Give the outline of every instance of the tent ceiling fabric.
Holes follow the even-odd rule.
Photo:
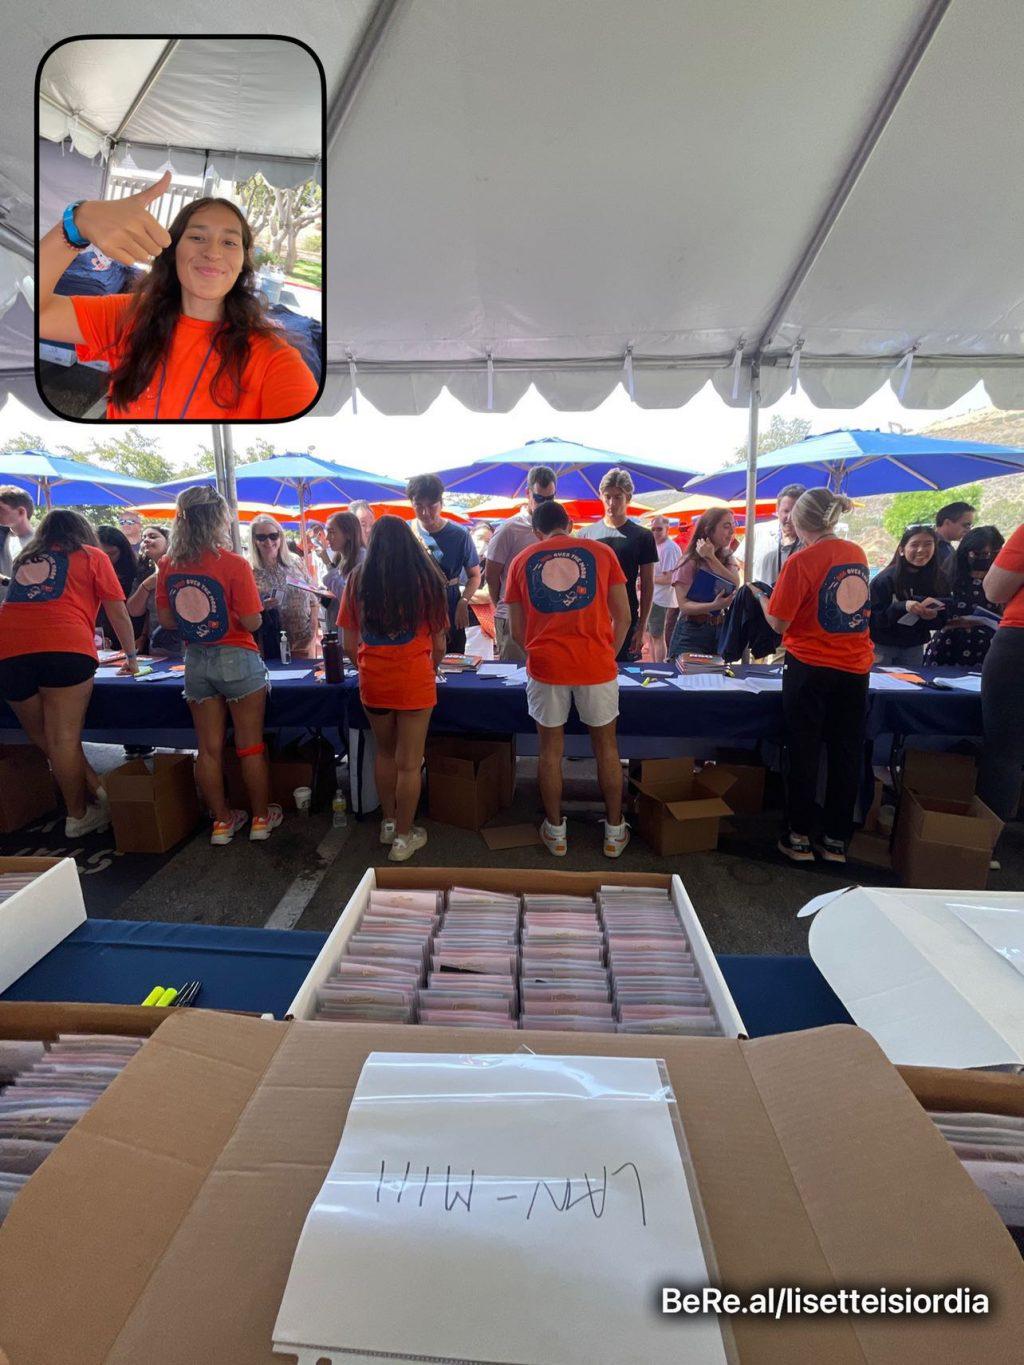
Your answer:
[[[749,358],[932,5],[930,0],[787,0],[786,5],[721,4],[719,0],[571,0],[473,4],[460,0],[399,0],[327,160],[328,379],[317,413],[329,414],[351,399],[353,368],[359,393],[388,413],[423,411],[444,385],[473,410],[508,410],[531,382],[557,408],[594,408],[619,383],[644,407],[682,405],[710,378],[726,404],[748,403],[750,365],[732,366],[738,344]],[[777,401],[792,383],[790,353],[800,342],[799,383],[820,407],[857,405],[886,381],[907,405],[943,407],[983,379],[994,403],[1024,406],[1024,259],[1017,238],[1024,215],[1024,179],[1014,175],[1024,100],[1017,55],[1024,49],[1024,7],[1016,0],[974,0],[948,8],[809,273],[782,315],[759,376],[763,405]],[[71,27],[58,13],[35,7],[5,37],[1,89],[6,128],[0,159],[0,208],[15,212],[31,199],[32,75],[39,54]],[[325,62],[330,102],[375,8],[371,0],[296,0],[288,9],[288,32],[308,42]],[[217,10],[220,32],[272,33],[281,26],[270,0],[226,0]],[[114,0],[104,11],[109,31],[163,32],[138,18],[138,0]],[[186,0],[178,16],[179,32],[201,31],[209,12]]]

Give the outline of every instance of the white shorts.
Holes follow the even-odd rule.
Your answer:
[[[526,686],[529,714],[538,725],[551,728],[564,726],[568,718],[571,704],[574,700],[581,721],[589,727],[601,727],[616,719],[619,713],[619,686],[617,678],[605,683],[574,687],[544,683],[528,677]]]

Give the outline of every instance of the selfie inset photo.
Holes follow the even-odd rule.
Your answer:
[[[37,385],[44,402],[59,417],[90,421],[277,421],[302,416],[318,398],[322,376],[323,73],[318,60],[305,45],[285,38],[103,38],[73,38],[48,52],[38,72],[38,139]]]

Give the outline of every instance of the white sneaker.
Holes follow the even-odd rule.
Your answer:
[[[264,841],[268,839],[273,830],[279,827],[283,820],[283,811],[281,805],[271,802],[268,806],[268,812],[266,816],[253,818],[250,829],[249,841]]]
[[[412,857],[415,852],[427,843],[427,833],[422,827],[412,826],[408,835],[396,833],[388,856],[390,861],[403,862]]]
[[[624,820],[617,826],[609,824],[607,819],[604,823],[604,846],[603,850],[606,857],[613,858],[619,858],[630,842],[631,834],[629,826]]]
[[[109,806],[104,804],[87,805],[86,813],[80,818],[67,817],[65,821],[65,837],[69,839],[77,839],[88,834],[105,830],[110,824],[110,815]]]
[[[396,824],[395,820],[382,819],[381,823],[379,840],[382,845],[393,845],[396,835]]]
[[[225,846],[231,842],[235,833],[242,829],[249,819],[248,812],[241,810],[232,810],[230,820],[225,822],[214,821],[210,841],[213,846]]]
[[[554,857],[565,857],[567,853],[567,830],[566,821],[564,816],[560,824],[553,824],[545,818],[542,823],[539,830],[540,836],[545,846]]]

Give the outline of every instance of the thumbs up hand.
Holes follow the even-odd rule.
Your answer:
[[[75,212],[75,222],[79,232],[106,255],[128,266],[141,262],[148,263],[172,242],[169,233],[149,211],[149,206],[166,192],[172,182],[169,169],[152,185],[134,194],[118,200],[88,200],[79,205]]]

